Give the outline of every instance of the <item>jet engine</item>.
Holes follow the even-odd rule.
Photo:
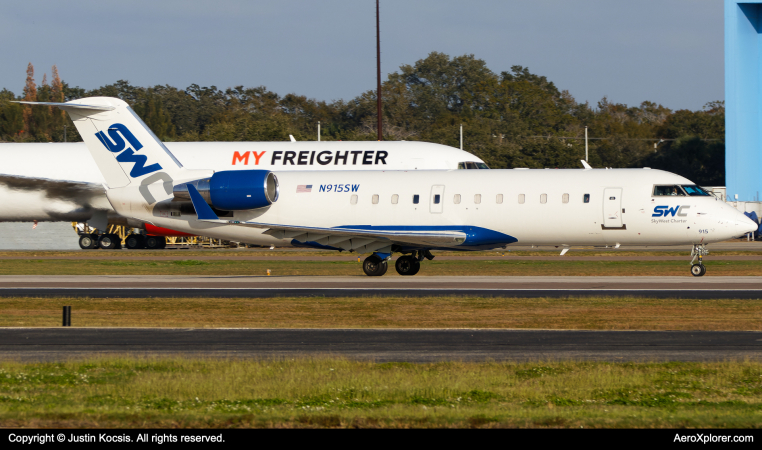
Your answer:
[[[173,192],[175,201],[191,201],[187,185],[192,184],[208,204],[217,210],[232,211],[250,210],[269,206],[278,199],[279,189],[277,178],[272,172],[265,170],[238,170],[215,172],[211,178],[197,180],[174,186]]]

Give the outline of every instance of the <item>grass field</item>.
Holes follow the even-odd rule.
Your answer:
[[[340,359],[252,360],[217,360],[112,358],[69,363],[4,363],[0,369],[0,427],[221,427],[610,427],[692,427],[753,428],[762,424],[762,364],[754,362],[689,363],[458,363],[417,364],[357,362]]]
[[[205,260],[195,259],[171,261],[145,261],[66,259],[61,260],[30,259],[26,260],[0,260],[0,275],[233,275],[266,275],[268,268],[275,275],[364,276],[361,265],[357,260],[339,261],[279,261]],[[444,261],[440,260],[424,261],[418,276],[462,276],[466,275],[503,276],[535,275],[548,276],[689,276],[689,257],[684,261],[572,261],[560,259],[551,261],[494,260],[480,261],[459,260]],[[762,264],[758,261],[710,261],[706,264],[708,269],[707,276],[762,276]],[[391,266],[385,276],[399,276]]]
[[[669,330],[762,330],[762,300],[700,300],[594,297],[562,299],[554,298],[521,299],[460,297],[390,298],[383,297],[357,298],[307,298],[236,299],[182,298],[164,299],[0,298],[0,327],[46,327],[61,326],[61,306],[72,305],[72,325],[78,327],[179,327],[202,328],[237,327],[248,328],[518,328],[541,329]]]

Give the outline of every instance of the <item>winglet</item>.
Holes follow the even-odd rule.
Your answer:
[[[293,135],[289,135],[291,143],[292,142],[297,142],[297,141],[294,137]]]
[[[218,217],[211,208],[202,197],[196,188],[196,187],[191,184],[187,184],[188,191],[190,195],[192,203],[196,211],[199,220],[204,221],[212,220],[216,221],[220,219]]]
[[[581,162],[585,170],[589,170],[593,169],[585,160],[581,160]]]

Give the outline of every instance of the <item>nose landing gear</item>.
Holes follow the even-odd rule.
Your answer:
[[[698,277],[703,276],[706,272],[706,268],[703,264],[703,256],[709,255],[709,253],[704,244],[694,244],[691,254],[693,258],[691,262],[691,275]]]

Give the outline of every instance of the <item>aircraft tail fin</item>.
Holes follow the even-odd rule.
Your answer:
[[[160,180],[183,178],[183,166],[158,138],[135,113],[126,102],[119,99],[107,97],[91,97],[62,103],[18,101],[24,104],[55,106],[67,112],[70,116],[105,179],[107,186],[111,189],[123,187],[133,184],[144,184]]]

